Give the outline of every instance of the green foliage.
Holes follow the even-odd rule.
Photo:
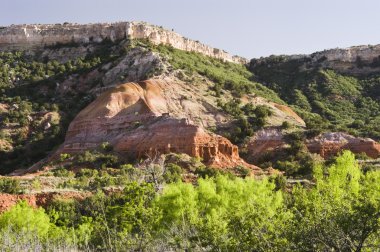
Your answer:
[[[197,167],[197,168],[194,173],[200,177],[202,178],[215,177],[221,173],[222,172],[217,169],[205,166],[200,166],[202,167]]]
[[[285,241],[278,237],[281,225],[285,225],[291,216],[283,207],[282,193],[273,191],[274,185],[265,179],[261,181],[250,179],[229,179],[223,176],[210,179],[199,179],[197,187],[184,183],[171,184],[164,189],[163,195],[158,198],[157,203],[163,210],[162,227],[170,226],[172,230],[180,230],[180,232],[169,232],[164,234],[174,246],[181,250],[194,249],[202,247],[208,247],[212,250],[239,250],[243,251],[252,250],[266,250],[276,248],[281,248]]]
[[[181,181],[182,177],[182,168],[176,164],[170,163],[168,164],[167,164],[165,168],[165,172],[163,176],[166,183],[169,183]]]
[[[75,157],[74,163],[81,165],[86,165],[90,167],[97,168],[97,169],[109,167],[118,167],[119,165],[119,159],[117,155],[110,153],[111,147],[108,145],[102,149],[106,148],[105,153],[104,153],[97,151],[86,151],[82,154],[79,155]]]
[[[305,136],[303,132],[299,131],[295,131],[284,135],[289,145],[281,154],[279,154],[275,157],[269,157],[270,160],[274,162],[273,166],[281,171],[284,171],[287,176],[291,176],[295,177],[300,176],[306,176],[311,174],[314,166],[321,162],[323,160],[319,160],[316,155],[310,154],[305,144]],[[269,161],[267,160],[263,160],[262,162]]]
[[[184,70],[187,75],[192,76],[194,72],[206,77],[215,83],[214,89],[216,96],[220,96],[223,89],[230,90],[234,95],[239,96],[244,94],[253,92],[258,95],[280,103],[284,103],[274,92],[259,83],[251,81],[252,75],[244,65],[227,62],[210,57],[205,56],[199,53],[182,51],[166,45],[161,44],[157,46],[155,46],[147,42],[142,41],[139,45],[144,45],[166,56],[173,68]]]
[[[336,163],[329,167],[328,172],[328,176],[324,176],[323,167],[319,166],[315,167],[314,175],[316,180],[316,185],[310,191],[297,186],[294,190],[294,205],[295,217],[293,221],[293,228],[290,236],[294,245],[303,250],[308,250],[327,251],[331,250],[346,251],[352,251],[371,250],[379,245],[380,216],[379,211],[380,203],[379,176],[380,172],[370,172],[365,175],[362,174],[352,153],[346,151],[340,157],[336,159]]]
[[[238,166],[234,168],[235,171],[237,175],[238,175],[244,178],[250,175],[251,174],[251,170],[250,170],[247,168],[243,166]]]
[[[66,153],[61,153],[60,156],[59,160],[62,162],[70,158],[72,156],[70,154]]]
[[[59,241],[67,247],[74,247],[80,250],[123,251],[181,251],[185,250],[200,251],[372,251],[380,246],[380,171],[361,171],[354,155],[347,150],[329,166],[315,165],[313,171],[313,178],[307,187],[302,187],[299,183],[292,188],[281,175],[258,179],[233,177],[215,173],[213,177],[200,178],[195,184],[185,183],[181,181],[167,184],[157,192],[153,183],[124,182],[122,191],[105,194],[100,190],[80,202],[73,199],[54,199],[46,208],[46,213],[41,209],[34,209],[23,202],[6,212],[0,215],[0,248],[19,243],[26,244],[29,240],[29,246],[39,246],[47,250],[48,244],[55,244]],[[87,169],[83,169],[76,179],[99,176]],[[129,173],[134,167],[124,164],[119,171]],[[171,164],[170,170],[179,171],[178,167]],[[290,136],[295,140],[302,138],[297,134]]]
[[[101,149],[104,151],[109,152],[113,150],[113,149],[112,145],[108,142],[103,142],[101,145]]]
[[[338,74],[332,70],[320,70],[317,64],[305,69],[304,66],[309,64],[308,59],[289,59],[285,57],[270,57],[270,58],[251,62],[250,69],[255,75],[256,80],[263,83],[278,94],[287,103],[293,105],[297,113],[305,120],[311,136],[315,135],[319,132],[328,130],[341,131],[347,132],[351,134],[380,139],[380,130],[378,126],[380,121],[380,115],[379,111],[380,107],[379,99],[380,95],[380,80],[378,76],[351,76]]]
[[[30,231],[32,233],[36,233],[36,235],[42,239],[47,238],[49,231],[50,227],[50,221],[44,210],[40,208],[38,209],[34,209],[28,205],[25,201],[21,201],[8,211],[0,215],[0,230],[8,229],[8,228],[12,229],[15,233],[22,233],[26,231]]]
[[[243,142],[248,137],[253,136],[254,132],[262,128],[266,125],[267,118],[272,115],[272,110],[268,106],[264,105],[259,105],[255,106],[251,103],[248,103],[242,106],[239,99],[234,99],[224,104],[219,102],[219,106],[227,113],[231,115],[236,119],[234,126],[230,132],[219,132],[229,139],[234,143],[238,144]]]
[[[124,196],[118,198],[118,204],[116,205],[107,207],[107,220],[109,221],[110,225],[119,235],[124,236],[128,235],[132,237],[130,241],[135,246],[146,246],[139,241],[150,241],[152,233],[152,228],[159,223],[161,216],[160,210],[155,206],[153,206],[153,201],[155,197],[155,192],[152,184],[143,184],[139,185],[136,183],[130,183],[125,186],[123,192]]]
[[[18,194],[23,193],[23,190],[20,184],[20,181],[16,179],[8,178],[1,178],[0,181],[0,192],[5,193],[14,194]]]
[[[73,172],[61,167],[61,168],[54,169],[53,171],[53,175],[56,177],[74,177],[74,173]]]

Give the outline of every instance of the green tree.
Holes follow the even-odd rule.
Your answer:
[[[36,233],[38,237],[42,238],[46,238],[50,229],[51,225],[49,217],[42,208],[34,209],[28,205],[26,201],[20,201],[20,202],[0,216],[0,229],[5,229],[9,228],[15,232],[25,233],[30,232],[29,234]]]
[[[260,180],[235,178],[231,179],[226,176],[219,175],[215,178],[200,179],[196,187],[190,184],[178,183],[168,185],[164,190],[163,194],[158,198],[157,203],[163,212],[163,217],[161,227],[169,227],[161,232],[166,232],[165,237],[169,237],[171,243],[175,245],[177,249],[206,248],[217,251],[222,250],[234,250],[243,251],[252,250],[256,251],[281,250],[287,243],[282,233],[291,215],[285,208],[283,196],[281,191],[275,191],[275,185],[266,179]]]
[[[293,249],[300,251],[328,251],[332,250],[339,251],[354,251],[371,250],[379,245],[380,212],[380,197],[379,182],[380,177],[378,172],[370,172],[365,175],[362,174],[353,154],[346,150],[341,156],[336,159],[336,163],[329,167],[327,171],[329,175],[325,176],[323,166],[316,166],[314,170],[314,176],[317,184],[310,190],[298,186],[293,190],[294,198],[294,204],[293,206],[294,216],[292,232],[290,236],[293,243]]]

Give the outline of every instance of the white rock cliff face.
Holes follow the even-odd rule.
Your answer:
[[[69,24],[39,25],[12,25],[8,27],[4,27],[0,28],[0,50],[19,49],[25,49],[33,47],[39,47],[47,45],[54,45],[58,43],[88,43],[92,42],[99,43],[106,39],[113,41],[120,40],[128,38],[133,39],[148,39],[155,44],[166,44],[182,50],[199,52],[205,55],[231,62],[244,64],[248,62],[247,59],[237,56],[233,56],[222,50],[214,48],[193,40],[186,38],[175,32],[166,30],[160,27],[141,22],[119,22],[117,23],[110,23],[88,24],[83,25],[79,24]]]
[[[372,61],[374,57],[376,57],[380,55],[380,45],[370,45],[368,46],[356,46],[343,49],[333,49],[327,50],[320,52],[318,52],[314,54],[315,58],[319,59],[323,57],[326,57],[327,61],[339,61],[353,63],[357,61],[358,57],[363,61],[366,62],[370,62]]]

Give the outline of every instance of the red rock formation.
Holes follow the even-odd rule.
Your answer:
[[[109,142],[116,151],[132,157],[139,158],[157,153],[185,153],[194,157],[200,157],[206,163],[214,167],[227,168],[243,165],[258,171],[262,171],[257,167],[246,163],[239,157],[238,148],[227,139],[209,132],[185,118],[175,118],[169,115],[166,101],[161,94],[159,82],[151,80],[137,83],[126,83],[106,92],[100,96],[92,103],[78,114],[69,127],[63,147],[59,152],[73,153],[97,147],[101,142]]]
[[[368,138],[358,138],[344,133],[338,132],[333,133],[324,133],[319,136],[307,141],[305,143],[309,151],[320,155],[324,158],[328,158],[337,154],[343,150],[349,150],[355,153],[363,153],[372,158],[378,158],[380,155],[380,144],[373,140]],[[281,132],[281,130],[273,128],[266,128],[256,133],[251,139],[248,145],[249,160],[255,161],[267,154],[282,150],[287,144]]]
[[[323,158],[327,158],[337,154],[338,153],[343,150],[349,150],[355,153],[364,153],[368,156],[372,158],[378,158],[380,155],[380,144],[371,139],[367,138],[357,138],[347,134],[343,133],[325,133],[311,140],[308,140],[306,144],[310,152],[320,154]]]
[[[286,144],[280,129],[274,128],[267,128],[257,132],[250,140],[248,144],[248,148],[249,160],[256,161],[262,157],[267,154],[273,153],[279,150],[283,149]]]

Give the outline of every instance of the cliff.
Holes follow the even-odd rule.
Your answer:
[[[306,144],[310,152],[320,154],[323,158],[327,158],[333,156],[337,154],[342,150],[349,150],[355,153],[364,153],[368,156],[372,158],[378,158],[380,155],[380,144],[377,142],[369,138],[357,138],[347,134],[339,132],[333,132],[331,133],[324,133],[317,137],[306,142]]]
[[[338,154],[344,150],[349,150],[357,154],[365,153],[368,157],[375,158],[380,158],[380,144],[372,139],[366,138],[355,137],[345,133],[339,132],[326,132],[328,133],[323,133],[316,137],[305,141],[305,144],[309,152],[317,154],[326,159]],[[271,153],[274,154],[279,151],[283,151],[288,145],[284,135],[280,129],[272,128],[267,128],[257,132],[250,140],[248,144],[248,154],[251,161],[256,161],[262,157]]]
[[[112,145],[114,150],[134,159],[138,159],[156,154],[175,153],[183,153],[200,158],[208,165],[220,168],[232,168],[240,165],[248,167],[259,173],[261,170],[257,167],[247,164],[239,157],[238,148],[225,138],[212,133],[203,128],[201,124],[193,122],[189,113],[186,117],[182,117],[179,109],[174,101],[170,99],[162,88],[167,85],[164,81],[151,80],[135,83],[126,83],[105,92],[77,115],[70,125],[63,146],[58,153],[76,153],[97,147],[103,142],[108,142]]]
[[[0,50],[21,49],[33,48],[59,44],[78,43],[100,43],[107,39],[113,41],[128,39],[148,39],[155,44],[166,44],[182,50],[198,52],[208,56],[220,59],[226,61],[244,64],[249,61],[241,57],[231,55],[224,51],[184,37],[173,31],[166,30],[160,27],[141,22],[119,22],[117,23],[79,24],[72,24],[68,23],[62,24],[14,25],[0,28]]]
[[[259,65],[268,64],[272,66],[279,65],[287,63],[291,63],[296,66],[298,65],[298,70],[305,70],[315,68],[319,68],[332,69],[338,72],[346,74],[357,75],[370,74],[379,72],[380,68],[380,44],[378,45],[369,45],[355,46],[347,48],[338,48],[325,50],[308,55],[285,55],[273,56],[257,59],[252,59],[250,64],[252,69]]]

